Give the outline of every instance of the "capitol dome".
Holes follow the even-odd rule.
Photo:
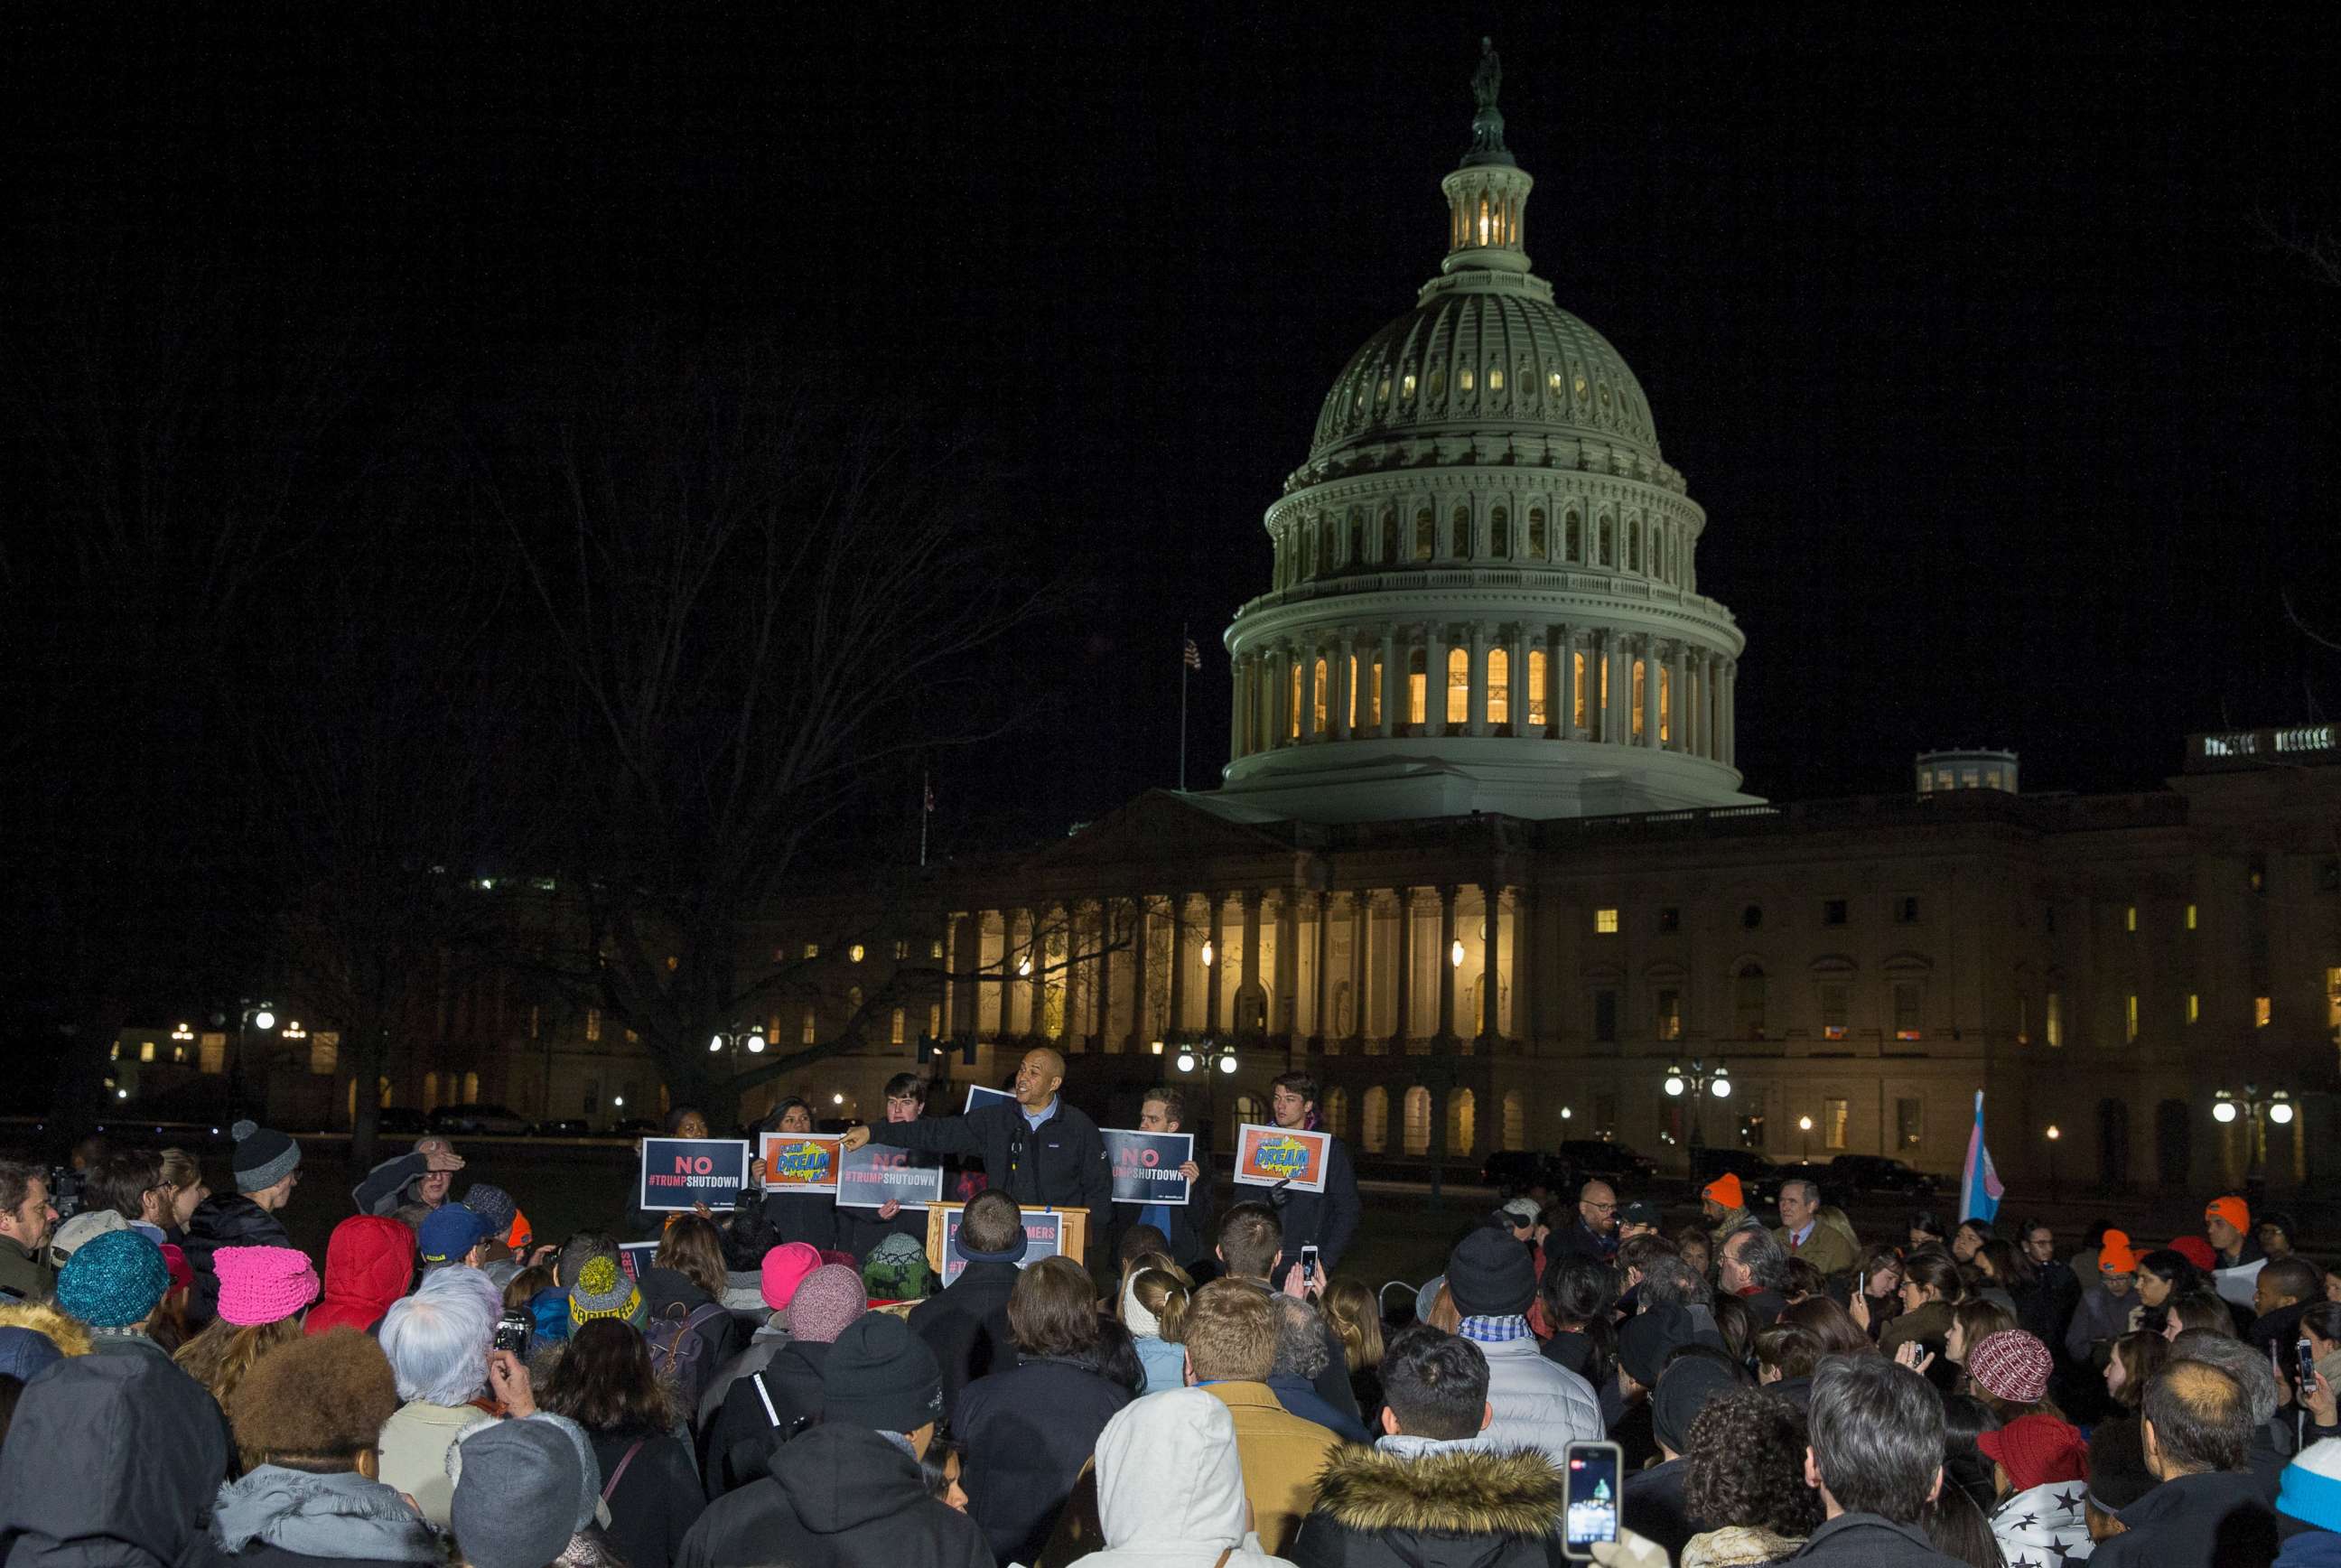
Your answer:
[[[1698,593],[1698,545],[1708,522],[1681,474],[1663,461],[1649,402],[1632,370],[1602,335],[1558,305],[1526,254],[1524,212],[1533,181],[1505,146],[1491,49],[1472,83],[1478,104],[1469,151],[1444,181],[1448,253],[1410,310],[1376,331],[1348,361],[1323,402],[1309,453],[1263,516],[1274,561],[1269,591],[1240,608],[1225,637],[1236,684],[1229,764],[1210,804],[1231,815],[1339,822],[1501,813],[1531,818],[1747,804],[1733,761],[1736,674],[1744,640],[1725,606]]]

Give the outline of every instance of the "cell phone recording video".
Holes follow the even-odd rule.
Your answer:
[[[1320,1269],[1320,1249],[1315,1243],[1302,1244],[1300,1254],[1300,1261],[1304,1286],[1312,1284]]]
[[[1564,1548],[1567,1557],[1580,1560],[1589,1559],[1592,1544],[1619,1541],[1622,1455],[1617,1443],[1572,1442],[1565,1453]]]
[[[528,1314],[513,1311],[502,1313],[494,1332],[492,1347],[497,1350],[509,1352],[525,1361],[528,1357],[533,1325]]]

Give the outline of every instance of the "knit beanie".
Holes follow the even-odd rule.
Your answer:
[[[2177,1251],[2198,1269],[2207,1273],[2214,1272],[2222,1265],[2219,1255],[2206,1238],[2200,1235],[2187,1235],[2173,1238],[2168,1244],[2169,1250]]]
[[[1508,1230],[1483,1225],[1470,1232],[1449,1254],[1445,1278],[1458,1313],[1463,1316],[1505,1316],[1524,1313],[1536,1295],[1537,1279],[1532,1255]]]
[[[1988,1334],[1967,1353],[1966,1368],[1971,1380],[1991,1395],[2012,1403],[2033,1404],[2044,1398],[2052,1367],[2050,1353],[2043,1342],[2025,1330],[2010,1329]]]
[[[485,1223],[484,1234],[500,1238],[508,1233],[518,1213],[517,1203],[501,1187],[487,1183],[474,1183],[466,1190],[460,1204],[479,1216]]]
[[[2207,1206],[2205,1216],[2207,1221],[2213,1218],[2222,1219],[2237,1231],[2247,1236],[2252,1233],[2251,1216],[2247,1203],[2240,1196],[2230,1194],[2213,1199]]]
[[[832,1343],[854,1322],[866,1313],[867,1303],[862,1282],[854,1269],[838,1264],[825,1264],[811,1273],[797,1288],[791,1308],[790,1327],[793,1338],[817,1343]]]
[[[637,1285],[621,1271],[616,1259],[598,1255],[586,1262],[569,1292],[569,1314],[573,1325],[602,1318],[620,1319],[640,1326],[644,1317],[643,1304]]]
[[[1121,1321],[1133,1337],[1161,1337],[1161,1323],[1159,1318],[1143,1305],[1133,1290],[1137,1276],[1134,1272],[1124,1284],[1121,1303]]]
[[[1653,1434],[1665,1448],[1678,1454],[1687,1452],[1691,1423],[1711,1401],[1734,1391],[1741,1385],[1728,1367],[1704,1354],[1689,1355],[1663,1368],[1651,1394]]]
[[[941,1420],[943,1411],[941,1369],[932,1351],[901,1320],[886,1313],[863,1313],[839,1333],[822,1364],[822,1419],[827,1423],[843,1423],[887,1433],[907,1433]]]
[[[161,1253],[168,1273],[171,1290],[191,1289],[194,1283],[194,1270],[185,1256],[184,1250],[178,1244],[165,1242],[161,1246]]]
[[[2283,1469],[2276,1505],[2280,1513],[2326,1531],[2341,1532],[2341,1440],[2329,1439],[2312,1443]]]
[[[460,1555],[473,1568],[543,1568],[562,1553],[576,1531],[576,1500],[584,1483],[576,1450],[565,1433],[547,1423],[530,1419],[485,1423],[461,1443],[461,1474],[453,1488],[451,1517]]]
[[[297,1141],[279,1131],[261,1127],[250,1120],[235,1122],[230,1129],[234,1144],[232,1165],[236,1190],[241,1193],[258,1192],[274,1185],[299,1166],[302,1155]]]
[[[2141,1418],[2133,1413],[2100,1423],[2093,1428],[2088,1447],[2088,1502],[2101,1513],[2115,1516],[2144,1496],[2160,1482],[2147,1467],[2143,1450]]]
[[[74,1253],[99,1234],[130,1229],[129,1222],[115,1209],[89,1210],[85,1209],[64,1222],[56,1228],[50,1243],[52,1260],[61,1268]]]
[[[821,1265],[820,1253],[809,1243],[794,1241],[772,1248],[764,1254],[760,1266],[760,1296],[766,1307],[776,1312],[789,1307],[803,1280]]]
[[[1645,1309],[1623,1326],[1619,1336],[1619,1363],[1635,1382],[1647,1388],[1655,1387],[1666,1364],[1666,1358],[1678,1345],[1691,1343],[1695,1330],[1689,1313],[1680,1305],[1669,1303]]]
[[[218,1317],[236,1326],[264,1325],[294,1316],[315,1300],[321,1292],[321,1281],[307,1255],[291,1247],[264,1246],[222,1247],[214,1253],[214,1267],[219,1280]]]
[[[172,1285],[161,1250],[139,1233],[126,1229],[101,1233],[76,1250],[58,1277],[54,1296],[58,1309],[94,1329],[123,1329],[149,1318]]]
[[[1978,1434],[1976,1440],[1977,1450],[2007,1471],[2013,1491],[2024,1491],[2042,1484],[2087,1481],[2090,1471],[2090,1453],[2077,1429],[2048,1413],[2037,1412],[2021,1416],[1999,1429]]]
[[[1737,1210],[1746,1207],[1744,1190],[1737,1173],[1727,1172],[1701,1188],[1701,1198],[1713,1200],[1727,1210]]]
[[[921,1245],[909,1235],[896,1232],[878,1243],[862,1266],[862,1277],[870,1300],[916,1301],[925,1297],[931,1276]]]
[[[2099,1245],[2098,1269],[2101,1275],[2136,1273],[2138,1264],[2138,1256],[2126,1233],[2109,1229],[2104,1233]]]

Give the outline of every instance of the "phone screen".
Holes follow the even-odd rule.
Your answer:
[[[1320,1253],[1318,1246],[1314,1243],[1305,1243],[1300,1250],[1300,1259],[1305,1283],[1313,1279],[1319,1266]]]
[[[1565,1543],[1573,1555],[1586,1555],[1580,1549],[1596,1543],[1618,1541],[1619,1531],[1620,1449],[1614,1443],[1572,1443],[1567,1449],[1565,1484]]]

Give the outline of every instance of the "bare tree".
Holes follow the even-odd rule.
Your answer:
[[[517,441],[519,473],[490,462],[553,664],[566,774],[564,879],[580,892],[585,916],[570,977],[641,1036],[674,1096],[721,1110],[735,1104],[740,1084],[707,1046],[712,1035],[811,980],[798,964],[742,963],[742,933],[816,857],[870,832],[867,792],[892,764],[997,732],[1004,723],[991,671],[1008,634],[1041,613],[1052,579],[1019,554],[966,450],[931,437],[912,418],[836,401],[850,367],[828,362],[786,368],[747,345],[692,352],[656,343],[574,364],[543,418]],[[875,996],[831,1039],[754,1064],[755,1081],[856,1044]]]

